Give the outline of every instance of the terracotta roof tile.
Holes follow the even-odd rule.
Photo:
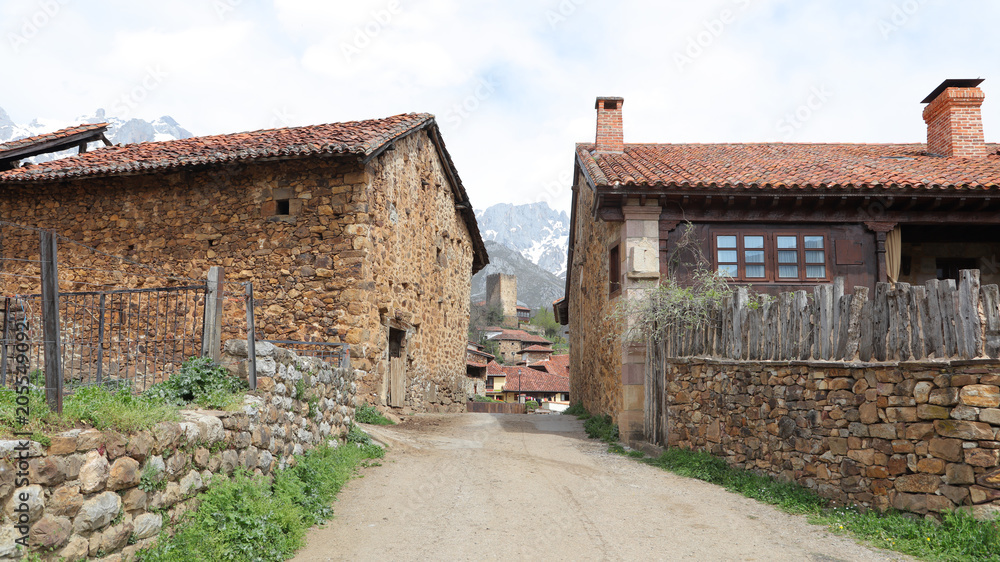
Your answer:
[[[552,353],[555,351],[550,348],[539,345],[532,345],[521,349],[521,352],[547,352]]]
[[[540,371],[529,367],[515,366],[505,366],[501,368],[507,376],[504,385],[504,390],[512,392],[570,392],[569,378]],[[489,375],[489,365],[486,371]]]
[[[947,158],[928,155],[924,144],[807,144],[767,143],[735,144],[626,144],[623,153],[595,153],[593,143],[577,144],[577,155],[595,185],[614,187],[646,186],[651,187],[710,189],[750,189],[773,188],[804,189],[858,189],[880,187],[893,187],[919,189],[997,189],[1000,184],[1000,144],[987,144],[989,156],[981,158]]]
[[[542,368],[555,375],[569,377],[569,357],[568,353],[563,355],[551,355],[548,360],[537,363],[533,365],[533,368]]]
[[[38,181],[152,172],[186,167],[257,159],[288,158],[345,153],[367,156],[392,140],[432,121],[434,116],[427,114],[403,114],[381,119],[264,130],[184,139],[112,146],[40,164],[15,169],[0,173],[0,183]]]
[[[11,141],[4,143],[0,143],[0,159],[6,153],[40,143],[57,140],[73,136],[82,133],[101,131],[107,128],[108,124],[107,122],[92,124],[83,124],[62,129],[52,132],[16,140]]]

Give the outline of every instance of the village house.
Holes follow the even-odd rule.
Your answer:
[[[535,363],[545,361],[555,351],[550,347],[534,344],[522,349],[520,353],[521,357],[520,362],[529,366]]]
[[[621,97],[598,97],[596,141],[576,145],[571,226],[565,296],[555,307],[559,321],[570,326],[573,393],[592,412],[613,415],[626,440],[642,434],[645,349],[641,346],[607,343],[616,330],[607,315],[619,300],[638,294],[669,271],[683,279],[685,267],[672,268],[667,258],[684,238],[692,239],[710,268],[760,292],[771,293],[807,289],[843,276],[846,287],[863,286],[873,291],[877,282],[921,283],[930,279],[956,279],[960,269],[981,269],[984,284],[1000,282],[996,258],[1000,253],[1000,145],[985,143],[980,114],[984,96],[979,80],[946,80],[923,99],[927,143],[893,144],[740,143],[736,144],[625,144]]]
[[[541,336],[530,334],[522,330],[487,327],[484,332],[488,340],[497,341],[499,351],[504,363],[513,364],[523,360],[522,353],[525,349],[533,346],[551,349],[553,343]]]
[[[258,338],[344,343],[350,346],[351,365],[365,374],[357,380],[359,399],[405,411],[460,410],[466,399],[466,353],[471,275],[489,263],[472,207],[432,114],[406,114],[380,119],[267,130],[128,145],[87,147],[102,138],[105,124],[87,125],[0,145],[0,212],[6,222],[55,231],[70,240],[187,278],[203,278],[210,266],[224,266],[227,281],[252,281],[257,302],[256,319]],[[108,268],[93,252],[74,253],[73,244],[63,244],[59,251],[64,280],[94,281]],[[4,226],[2,244],[5,255],[38,256],[38,235]],[[32,155],[80,146],[82,153],[36,165],[19,163]],[[84,259],[92,270],[79,272]]]
[[[537,402],[545,401],[568,402],[570,398],[570,380],[567,374],[558,374],[546,369],[523,366],[511,366],[501,365],[493,361],[487,367],[487,395],[503,402],[515,403],[533,400]]]

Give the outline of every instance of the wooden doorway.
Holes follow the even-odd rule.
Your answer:
[[[389,327],[389,403],[391,407],[403,407],[405,403],[406,386],[405,365],[405,346],[406,330]]]

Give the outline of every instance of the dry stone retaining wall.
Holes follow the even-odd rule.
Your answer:
[[[161,422],[150,430],[124,435],[112,431],[74,430],[52,436],[48,448],[36,442],[0,441],[0,561],[20,558],[15,542],[22,535],[15,526],[24,512],[29,525],[28,544],[41,553],[70,560],[105,557],[109,560],[132,560],[137,551],[150,545],[163,528],[197,505],[197,496],[215,475],[227,475],[240,468],[267,475],[293,461],[292,456],[325,442],[333,444],[353,418],[356,395],[355,373],[261,342],[257,342],[258,391],[247,396],[240,411],[184,411],[182,422]],[[223,363],[238,373],[246,373],[247,354],[245,342],[230,339],[224,347]],[[297,396],[296,385],[305,385],[306,394]],[[19,447],[22,442],[28,444],[22,460]],[[26,482],[19,482],[21,468],[27,472]],[[154,477],[140,488],[144,474]]]
[[[938,512],[968,505],[977,517],[1000,513],[1000,362],[993,360],[882,363],[786,362],[747,362],[694,358],[665,360],[668,445],[709,451],[736,465],[800,483],[837,502],[854,503],[882,510],[891,507],[917,513]]]

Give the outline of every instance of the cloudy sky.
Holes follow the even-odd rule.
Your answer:
[[[69,121],[102,107],[111,115],[151,119],[168,114],[196,135],[371,118],[409,112],[434,113],[475,207],[546,200],[555,208],[568,210],[574,142],[593,141],[595,96],[624,96],[625,142],[921,142],[926,139],[919,101],[945,78],[985,78],[983,115],[987,141],[1000,141],[1000,51],[996,39],[1000,2],[986,0],[690,1],[507,0],[499,3],[468,0],[176,0],[170,1],[0,0],[0,104],[19,124],[35,118]]]

